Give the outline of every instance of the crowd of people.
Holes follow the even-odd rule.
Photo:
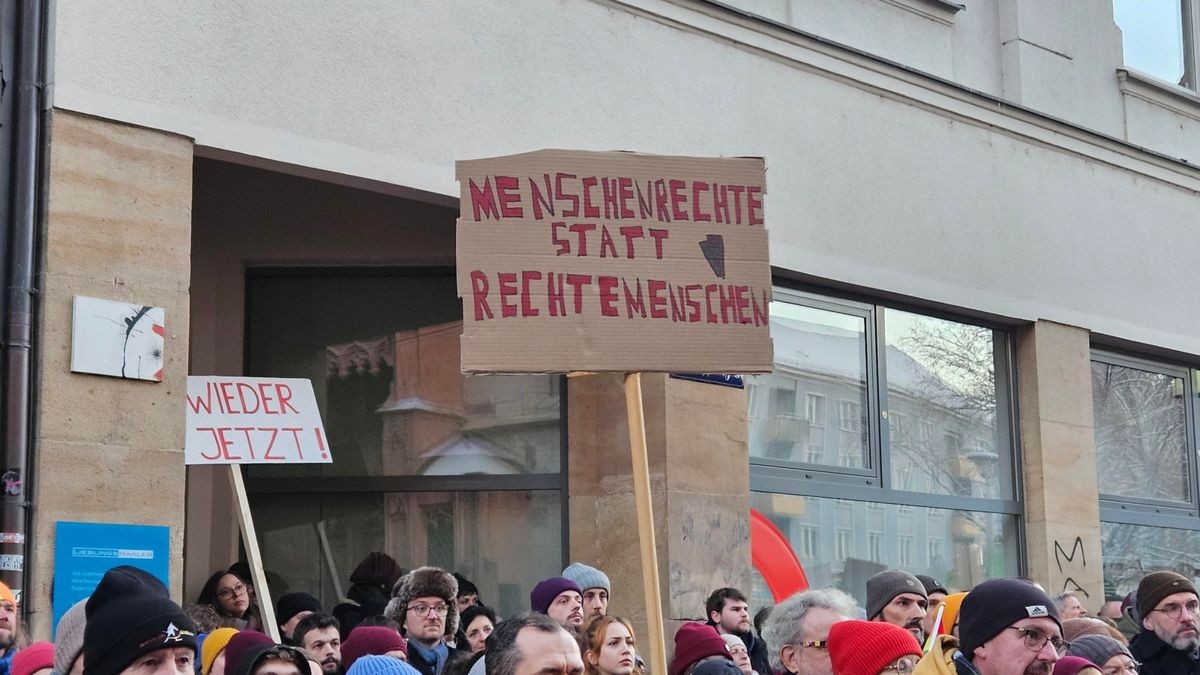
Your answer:
[[[428,566],[406,571],[384,553],[372,553],[356,568],[348,596],[327,612],[315,596],[304,592],[284,593],[273,606],[280,642],[264,633],[248,569],[236,567],[214,573],[194,605],[176,605],[161,580],[127,565],[108,570],[90,597],[71,607],[59,620],[54,641],[22,645],[17,599],[0,583],[0,675],[647,675],[632,622],[607,612],[613,588],[605,572],[578,562],[533,587],[527,612],[503,619],[484,604],[475,585],[459,574]],[[1052,597],[1032,578],[990,579],[967,591],[952,593],[935,579],[887,569],[866,580],[864,608],[844,591],[830,588],[804,590],[751,616],[747,597],[736,588],[718,588],[707,598],[704,620],[685,621],[677,628],[667,675],[1193,675],[1200,672],[1200,597],[1191,579],[1170,571],[1148,573],[1127,597],[1106,599],[1098,617],[1090,617],[1079,598],[1068,592]]]

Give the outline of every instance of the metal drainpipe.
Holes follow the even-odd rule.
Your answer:
[[[3,346],[3,444],[0,453],[0,578],[25,599],[28,579],[25,570],[31,545],[29,528],[33,506],[30,499],[32,446],[30,428],[34,410],[31,349],[33,335],[35,262],[40,198],[43,193],[41,150],[43,146],[42,99],[44,76],[44,25],[47,0],[19,0],[16,19],[17,23],[11,147],[11,223],[9,231],[5,282]],[[22,611],[28,617],[30,606],[22,601]]]

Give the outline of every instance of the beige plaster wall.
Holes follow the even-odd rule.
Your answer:
[[[743,390],[673,379],[659,373],[642,376],[656,540],[668,653],[675,631],[684,619],[704,619],[704,601],[712,590],[724,586],[737,587],[748,593],[751,581],[749,530],[749,468],[746,432],[746,398]],[[571,559],[599,567],[609,575],[614,587],[608,612],[631,619],[638,635],[646,635],[642,576],[622,375],[591,375],[569,379],[568,421],[571,437],[569,488]]]
[[[1090,613],[1097,612],[1104,600],[1098,493],[1090,371],[1090,334],[1084,329],[1042,320],[1017,332],[1017,366],[1025,503],[1027,558],[1029,574],[1043,584],[1050,595],[1073,590]]]
[[[167,525],[171,528],[171,591],[177,599],[181,591],[185,478],[183,458],[184,398],[188,368],[189,292],[193,144],[189,138],[56,110],[52,115],[47,219],[44,227],[45,271],[40,320],[41,346],[36,356],[41,377],[35,459],[32,587],[27,589],[33,638],[46,640],[50,634],[55,522],[59,520]],[[72,299],[74,294],[165,307],[166,329],[163,383],[153,383],[70,373]]]

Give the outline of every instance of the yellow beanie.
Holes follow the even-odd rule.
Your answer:
[[[8,586],[1,582],[0,583],[0,601],[6,601],[15,605],[18,604],[15,595]]]
[[[236,628],[223,627],[213,631],[206,636],[201,648],[202,675],[208,675],[217,657],[227,646],[231,638],[239,632]]]

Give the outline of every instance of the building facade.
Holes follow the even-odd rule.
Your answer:
[[[209,574],[241,557],[226,475],[210,467],[185,469],[182,455],[186,375],[304,376],[314,382],[335,460],[332,465],[246,468],[246,482],[273,591],[309,589],[332,606],[362,555],[384,549],[408,567],[428,562],[462,571],[503,615],[523,610],[531,585],[577,559],[602,567],[614,578],[614,612],[643,617],[624,402],[619,375],[462,377],[458,367],[454,161],[551,147],[767,158],[766,210],[776,294],[771,310],[776,369],[735,389],[650,374],[644,384],[663,599],[669,621],[700,617],[709,591],[724,584],[755,589],[756,604],[769,599],[751,557],[750,511],[769,519],[796,553],[811,583],[838,585],[861,597],[864,578],[887,565],[932,574],[961,589],[993,576],[1029,573],[1053,592],[1079,590],[1094,611],[1107,594],[1127,592],[1143,570],[1164,567],[1200,575],[1200,487],[1196,448],[1200,322],[1192,231],[1200,222],[1200,37],[1198,0],[837,0],[533,0],[517,3],[441,2],[53,3],[47,8],[46,135],[30,496],[33,506],[24,600],[36,635],[49,635],[56,521],[168,524],[171,529],[173,593],[192,601]],[[166,308],[162,383],[143,383],[70,372],[71,302],[76,294]]]

